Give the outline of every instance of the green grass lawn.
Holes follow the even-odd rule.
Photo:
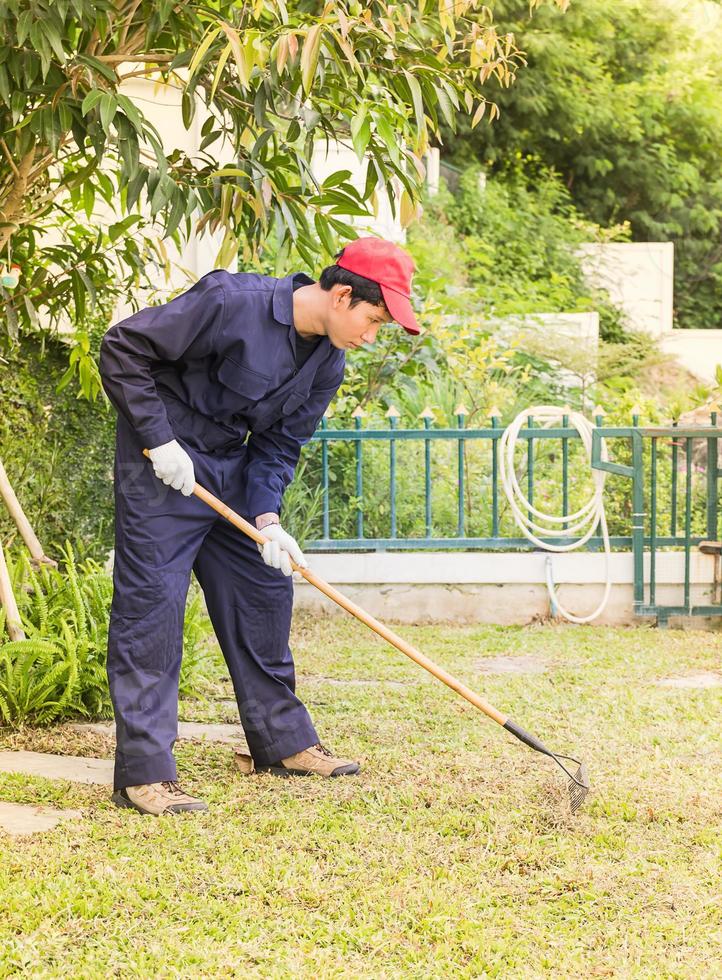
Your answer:
[[[655,686],[655,678],[721,668],[722,635],[714,633],[567,627],[400,627],[398,631],[556,749],[581,754],[589,764],[593,789],[582,811],[572,819],[565,806],[565,781],[552,762],[532,752],[354,621],[298,618],[293,633],[300,688],[324,741],[364,762],[360,777],[328,781],[236,773],[229,747],[181,743],[176,750],[182,782],[210,802],[210,813],[155,820],[112,808],[105,789],[0,775],[1,800],[80,807],[87,817],[44,836],[0,842],[0,976],[67,977],[539,977],[719,977],[722,969],[722,689],[688,690]],[[112,755],[109,740],[51,729],[3,735],[2,745],[92,755]],[[547,665],[544,673],[488,675],[482,668],[490,658],[523,656]],[[231,720],[227,705],[186,701],[181,714],[187,720]]]

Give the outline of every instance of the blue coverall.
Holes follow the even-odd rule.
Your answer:
[[[105,390],[118,412],[114,480],[116,514],[114,588],[109,630],[108,672],[117,728],[115,788],[177,779],[172,749],[177,736],[177,702],[185,603],[192,569],[203,590],[211,620],[229,669],[249,747],[257,765],[273,764],[320,741],[307,711],[295,694],[295,670],[289,643],[293,593],[291,579],[263,562],[255,544],[194,496],[186,497],[159,481],[143,451],[176,439],[193,459],[196,480],[252,522],[258,514],[280,511],[283,492],[292,478],[302,445],[309,440],[344,377],[345,355],[323,337],[300,369],[296,369],[293,290],[315,281],[301,272],[278,279],[254,273],[213,271],[168,304],[145,309],[110,327],[101,344],[100,370]]]

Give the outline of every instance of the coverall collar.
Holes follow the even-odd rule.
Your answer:
[[[293,314],[293,303],[294,281],[298,279],[303,284],[313,284],[315,281],[303,272],[292,273],[285,277],[279,278],[274,288],[272,305],[274,318],[279,322],[288,326],[288,338],[295,360],[297,351],[296,344],[296,331]],[[326,341],[326,345],[319,343],[301,370],[303,372],[307,366],[314,366],[321,353],[326,351],[328,346],[328,339],[323,336],[322,341]],[[294,377],[298,373],[294,371]]]
[[[303,272],[297,272],[278,279],[274,288],[273,299],[273,316],[279,322],[294,327],[293,312],[293,283],[296,278],[300,279],[304,285],[316,282]]]

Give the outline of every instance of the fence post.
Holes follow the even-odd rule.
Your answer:
[[[357,536],[360,540],[364,536],[363,525],[363,483],[362,460],[362,440],[358,439],[355,443],[356,467],[356,487],[357,509]],[[356,431],[362,429],[362,420],[364,413],[362,407],[358,406],[352,414],[354,421]]]
[[[718,532],[718,481],[720,473],[718,462],[718,439],[714,437],[708,437],[707,442],[706,474],[707,478],[707,534],[708,540],[717,540]],[[719,410],[719,406],[714,402],[710,407],[710,425],[716,428]]]
[[[568,474],[568,436],[564,435],[562,438],[562,513],[566,515],[569,511]],[[569,425],[569,405],[564,405],[565,413],[562,417],[562,427],[566,429]],[[569,523],[565,521],[562,525],[562,530],[567,530]]]
[[[329,540],[330,536],[329,501],[329,475],[328,452],[328,440],[322,438],[322,472],[323,516],[323,540]],[[327,431],[327,415],[331,413],[327,411],[321,419],[321,427],[322,431]]]
[[[431,539],[432,531],[431,479],[431,439],[427,438],[425,441],[425,517],[426,537]],[[423,419],[424,428],[428,431],[431,427],[431,423],[434,417],[432,409],[428,406],[426,406],[419,417]]]
[[[459,436],[458,444],[458,537],[464,537],[465,533],[464,490],[465,479],[464,458],[464,438]],[[457,419],[457,427],[463,431],[465,424],[465,417],[469,412],[462,403],[456,407],[455,412]]]
[[[492,442],[492,537],[497,538],[499,534],[498,486],[498,454],[499,438],[494,438]],[[495,406],[490,409],[491,428],[494,429],[500,428],[501,416],[500,410]]]
[[[392,436],[389,440],[390,489],[390,537],[395,539],[397,535],[396,520],[396,441]],[[386,414],[392,431],[396,429],[400,415],[395,406],[391,405]]]
[[[633,425],[632,440],[632,460],[633,476],[632,509],[632,536],[634,571],[634,609],[637,614],[644,604],[644,482],[643,459],[643,445],[642,436],[639,430],[640,409],[635,406],[632,410],[632,421]]]
[[[530,505],[533,505],[534,475],[533,444],[533,437],[530,436],[527,441],[527,494]],[[534,421],[532,416],[527,416],[527,428],[531,431],[534,427]],[[527,513],[529,521],[533,520],[533,516],[530,509]]]

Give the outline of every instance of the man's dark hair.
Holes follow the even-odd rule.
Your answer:
[[[320,275],[319,284],[323,290],[329,291],[334,284],[349,285],[352,289],[350,309],[362,302],[366,302],[376,307],[383,307],[387,312],[381,289],[377,282],[347,270],[337,265],[332,265],[325,268]],[[344,249],[335,255],[337,259],[343,256]]]

